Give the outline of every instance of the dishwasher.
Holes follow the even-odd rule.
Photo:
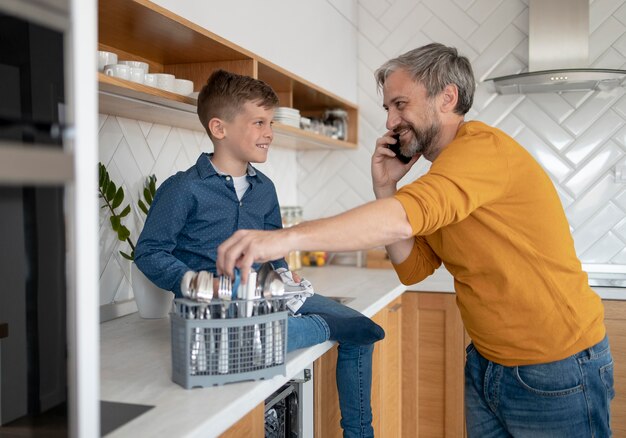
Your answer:
[[[306,368],[293,379],[289,381],[265,400],[265,438],[313,438],[313,384],[311,367]]]

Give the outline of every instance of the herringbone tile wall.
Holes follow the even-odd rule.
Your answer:
[[[577,250],[583,262],[626,264],[626,185],[615,181],[614,170],[617,165],[626,164],[626,94],[624,89],[602,92],[500,96],[495,93],[491,84],[482,82],[485,78],[525,71],[528,59],[528,0],[358,0],[358,23],[351,20],[358,34],[358,63],[359,147],[356,151],[317,151],[297,152],[276,148],[272,149],[269,162],[259,167],[276,182],[281,203],[302,205],[307,219],[335,214],[373,199],[369,174],[370,156],[377,137],[384,131],[385,117],[373,78],[373,71],[389,58],[426,43],[436,41],[455,46],[472,61],[479,84],[473,108],[467,117],[496,125],[513,136],[533,154],[549,173],[557,187],[571,225]],[[205,134],[105,115],[100,115],[100,160],[106,164],[114,181],[122,183],[134,207],[144,176],[155,173],[160,183],[170,175],[193,164],[200,151],[210,151],[213,147]],[[626,4],[621,0],[593,0],[590,4],[590,65],[602,68],[626,68]],[[116,240],[110,230],[107,215],[102,212],[100,228],[101,305],[131,298],[129,264],[118,253],[119,249],[126,251],[127,245]],[[420,160],[403,182],[411,181],[428,169],[428,162]],[[136,213],[128,222],[135,242],[142,218]]]
[[[421,45],[435,41],[454,46],[472,62],[478,84],[474,105],[467,118],[479,120],[497,126],[514,137],[534,155],[547,171],[556,185],[571,225],[577,251],[583,263],[603,263],[626,264],[626,184],[615,182],[615,167],[626,163],[626,96],[623,87],[607,92],[583,92],[501,96],[496,94],[491,83],[481,81],[490,77],[526,71],[528,60],[528,9],[526,0],[359,0],[358,31],[359,83],[358,102],[360,110],[358,150],[343,152],[303,152],[298,155],[298,195],[307,218],[331,215],[373,199],[368,163],[376,139],[385,129],[385,116],[373,77],[373,71],[388,59]],[[626,68],[626,4],[621,0],[595,0],[590,3],[590,65],[599,68]],[[421,160],[403,181],[408,182],[428,170],[428,163]]]

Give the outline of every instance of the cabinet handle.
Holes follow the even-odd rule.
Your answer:
[[[0,339],[7,338],[8,336],[8,323],[0,323]]]
[[[401,309],[402,305],[401,303],[398,303],[393,306],[394,307],[389,308],[389,312],[394,313]]]

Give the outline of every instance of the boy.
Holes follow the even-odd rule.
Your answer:
[[[271,124],[278,99],[273,89],[263,82],[249,77],[218,70],[211,75],[198,97],[198,115],[214,145],[214,154],[202,153],[194,166],[167,179],[157,191],[135,250],[135,262],[141,271],[158,286],[181,297],[180,283],[183,276],[188,270],[216,272],[217,247],[238,229],[257,229],[268,230],[281,228],[280,210],[275,189],[272,181],[249,163],[265,163],[273,135]],[[339,341],[337,381],[342,416],[341,425],[346,437],[373,436],[370,401],[371,385],[371,363],[373,343],[385,337],[383,330],[368,318],[351,309],[314,293],[305,302],[295,316],[288,319],[288,351],[310,346],[330,339]],[[274,269],[287,267],[285,259],[272,262]]]

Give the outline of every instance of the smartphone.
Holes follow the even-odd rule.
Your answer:
[[[393,137],[396,141],[396,143],[387,145],[389,149],[390,149],[396,154],[396,158],[398,158],[402,163],[406,164],[410,162],[412,158],[413,157],[408,157],[404,155],[400,152],[400,135],[398,134],[394,134]]]

